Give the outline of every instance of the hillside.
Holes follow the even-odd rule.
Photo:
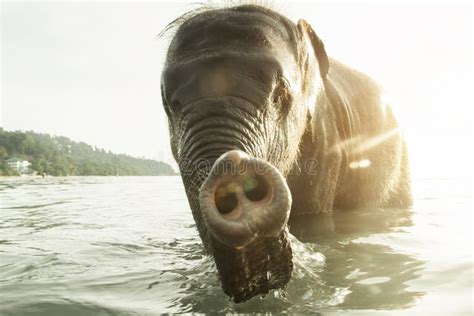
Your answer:
[[[136,158],[122,154],[116,154],[89,145],[83,142],[75,142],[65,137],[31,132],[11,131],[6,131],[0,128],[0,175],[18,175],[17,171],[10,167],[6,162],[18,159],[30,161],[30,173],[46,174],[55,176],[59,176],[118,175],[122,176],[129,175],[151,176],[160,175],[172,175],[176,174],[170,165],[155,160]]]

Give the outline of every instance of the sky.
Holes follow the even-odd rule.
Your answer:
[[[180,14],[196,7],[195,1],[125,2],[101,1],[93,2],[71,1],[60,2],[20,1],[1,3],[1,104],[0,125],[7,130],[29,130],[64,136],[116,152],[167,161],[171,161],[166,117],[161,105],[160,90],[160,78],[169,38],[156,38],[164,26]],[[439,168],[448,173],[467,171],[462,165],[470,165],[472,161],[473,71],[473,6],[468,2],[459,3],[397,2],[324,2],[275,2],[274,6],[295,21],[302,17],[308,21],[325,44],[328,54],[350,66],[369,74],[383,85],[407,136],[413,163],[426,169]]]

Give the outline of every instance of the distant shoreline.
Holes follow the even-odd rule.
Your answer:
[[[16,178],[33,179],[66,178],[92,177],[105,177],[112,178],[116,177],[117,178],[122,177],[120,178],[127,177],[177,177],[181,175],[178,172],[177,174],[171,175],[71,175],[59,176],[47,175],[44,177],[36,175],[0,175],[0,179],[3,178]]]
[[[170,164],[152,159],[133,157],[126,154],[116,154],[98,147],[89,145],[83,142],[77,142],[65,137],[38,133],[31,131],[6,131],[0,127],[0,176],[21,176],[25,175],[34,176],[46,175],[51,176],[166,176],[179,175]]]

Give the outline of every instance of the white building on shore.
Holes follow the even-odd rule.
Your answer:
[[[11,158],[7,160],[7,165],[11,168],[15,170],[21,174],[30,172],[29,171],[29,166],[32,164],[28,161],[19,159],[20,158]]]

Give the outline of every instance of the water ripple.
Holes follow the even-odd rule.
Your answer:
[[[424,313],[438,310],[446,297],[453,299],[452,312],[469,312],[472,308],[471,292],[472,284],[472,243],[464,238],[470,235],[470,200],[468,194],[460,194],[454,179],[429,179],[419,183],[415,207],[411,210],[383,209],[368,209],[336,214],[333,218],[335,230],[326,234],[316,234],[303,242],[292,236],[291,241],[294,257],[294,273],[285,289],[271,291],[266,297],[256,297],[242,304],[233,304],[222,291],[213,260],[204,253],[179,177],[85,177],[65,178],[0,178],[0,315],[154,315],[160,313],[218,313],[351,314],[357,311],[365,315],[380,311]],[[444,190],[449,199],[440,200]],[[449,193],[449,186],[455,187],[457,191]]]

